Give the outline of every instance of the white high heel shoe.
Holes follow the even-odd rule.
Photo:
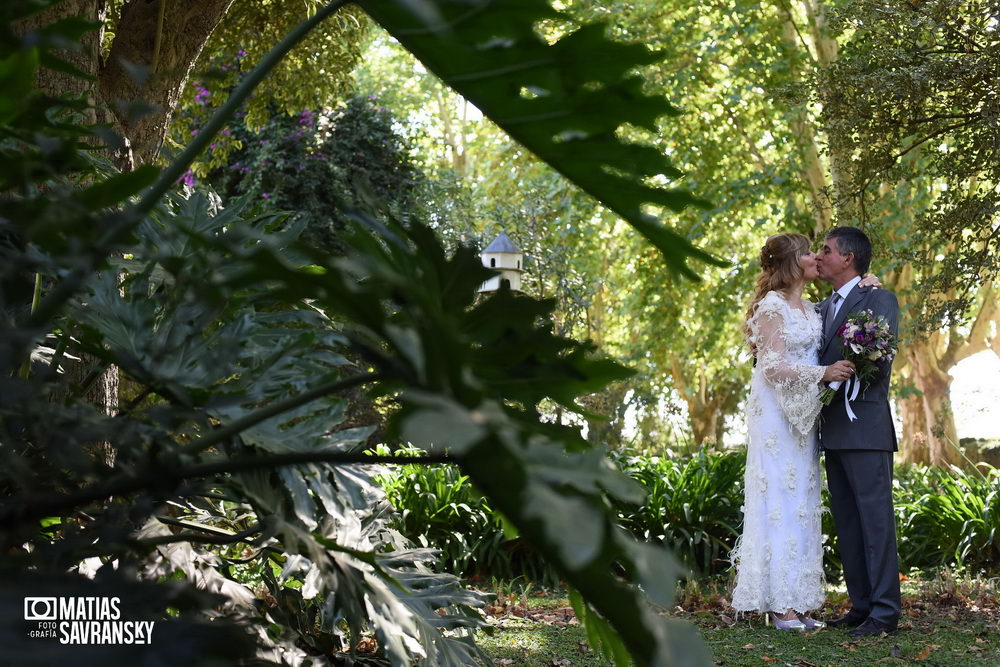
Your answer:
[[[807,615],[797,614],[797,617],[800,622],[804,624],[807,630],[811,630],[822,629],[826,627],[826,623],[812,618]]]
[[[775,612],[768,612],[766,616],[768,624],[773,623],[775,629],[782,631],[791,631],[802,632],[808,628],[802,621],[797,618],[790,620],[783,620]]]

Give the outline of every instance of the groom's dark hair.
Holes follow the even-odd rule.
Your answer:
[[[867,273],[870,265],[872,252],[872,245],[866,234],[858,228],[850,226],[841,226],[834,228],[827,233],[826,239],[836,239],[841,254],[854,253],[853,266],[860,276]]]

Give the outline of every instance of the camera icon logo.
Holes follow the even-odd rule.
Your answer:
[[[57,597],[26,597],[24,600],[24,620],[29,621],[48,621],[57,620]]]

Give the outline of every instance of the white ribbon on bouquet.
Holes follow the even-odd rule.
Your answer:
[[[849,419],[852,422],[857,420],[858,418],[852,409],[850,403],[857,399],[860,389],[861,382],[857,376],[852,375],[845,381],[848,383],[844,393],[844,399],[845,409]],[[835,393],[843,383],[843,381],[834,381],[827,384]]]

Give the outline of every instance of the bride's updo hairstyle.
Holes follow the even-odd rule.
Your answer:
[[[754,314],[758,303],[772,290],[784,293],[789,288],[803,279],[803,271],[799,263],[799,257],[809,252],[811,243],[806,236],[796,233],[781,233],[769,237],[761,250],[759,260],[761,271],[756,280],[755,292],[747,310],[744,326],[744,333],[749,338],[749,321]]]

